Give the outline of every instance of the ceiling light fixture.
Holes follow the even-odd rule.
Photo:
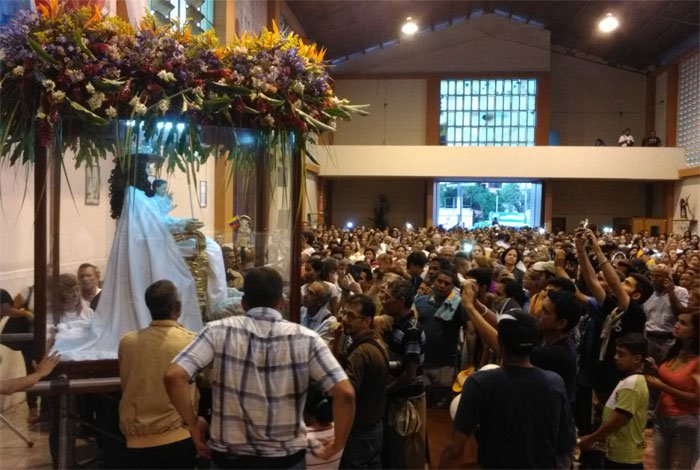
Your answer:
[[[600,30],[605,33],[609,33],[616,29],[619,25],[618,19],[610,13],[607,13],[605,17],[600,21],[598,25]]]
[[[401,30],[404,34],[408,35],[412,35],[416,33],[418,30],[418,26],[413,20],[411,16],[407,17],[406,22],[402,25]]]

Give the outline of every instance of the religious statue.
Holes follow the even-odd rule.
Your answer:
[[[685,198],[681,198],[679,202],[680,208],[680,218],[686,220],[688,219],[688,215],[690,212],[691,219],[694,218],[694,214],[690,211],[689,201],[690,197],[689,193]]]
[[[386,214],[388,211],[388,202],[387,197],[383,194],[379,194],[377,198],[377,202],[374,209],[375,218],[374,219],[375,227],[382,229],[386,228],[388,224],[386,218]]]
[[[198,291],[199,282],[188,264],[193,256],[197,259],[206,258],[206,263],[200,263],[206,283],[203,301],[207,311],[228,296],[222,251],[217,243],[202,235],[194,238],[189,235],[204,225],[195,219],[174,217],[167,214],[172,208],[172,201],[164,196],[167,183],[162,179],[152,186],[146,168],[151,155],[138,154],[131,157],[132,168],[121,168],[118,163],[110,178],[110,201],[113,217],[118,221],[106,271],[101,298],[90,325],[85,331],[73,330],[70,337],[62,338],[57,334],[55,346],[65,360],[116,359],[119,339],[127,332],[144,328],[150,324],[151,318],[144,297],[145,289],[157,280],[168,279],[176,285],[181,294],[182,314],[179,320],[186,328],[197,332],[203,325],[202,298]],[[155,197],[160,188],[162,200]]]

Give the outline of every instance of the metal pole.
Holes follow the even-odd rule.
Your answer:
[[[301,135],[295,134],[293,152],[291,158],[291,167],[292,175],[291,188],[292,218],[290,256],[290,272],[289,313],[290,321],[300,322],[301,293],[301,228],[303,207],[302,206],[302,183],[305,161],[305,157],[301,152]]]
[[[34,332],[33,356],[36,361],[40,360],[46,351],[47,279],[47,204],[46,189],[48,162],[47,163],[48,153],[46,147],[42,145],[37,135],[35,148],[34,183],[34,210],[35,214],[34,231]]]
[[[74,463],[75,459],[74,453],[75,449],[74,426],[74,396],[70,393],[65,393],[60,396],[59,436],[58,463],[58,469],[66,469]]]
[[[0,420],[7,426],[21,439],[27,444],[30,448],[34,446],[34,442],[31,440],[19,430],[8,420],[0,413]]]
[[[118,391],[122,380],[118,377],[102,378],[80,379],[69,380],[63,377],[56,380],[48,381],[41,381],[25,391],[36,392],[62,393],[69,392],[76,394],[85,393],[97,393],[101,392]]]

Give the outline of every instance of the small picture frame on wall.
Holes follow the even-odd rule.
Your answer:
[[[206,208],[207,206],[207,182],[205,181],[200,181],[199,184],[199,202],[200,208]]]
[[[86,166],[85,188],[85,205],[97,206],[100,202],[100,169],[96,166]]]

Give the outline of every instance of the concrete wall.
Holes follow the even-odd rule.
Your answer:
[[[656,135],[661,138],[662,144],[666,143],[666,129],[667,107],[667,95],[668,73],[664,72],[656,77],[655,86],[655,119],[654,119]]]
[[[349,178],[337,179],[333,178],[332,202],[332,222],[342,226],[349,221],[357,225],[371,225],[370,219],[379,193],[386,195],[389,202],[387,217],[390,226],[400,226],[408,222],[416,226],[425,224],[425,180],[416,178]],[[547,180],[546,184],[551,185],[553,200],[553,217],[566,217],[567,230],[573,229],[581,220],[588,218],[590,222],[603,226],[612,226],[614,217],[645,217],[647,192],[650,186],[644,181],[613,181],[595,180],[587,181],[562,179],[560,180]],[[700,178],[696,183],[700,190]]]
[[[332,217],[332,222],[338,225],[344,225],[349,221],[356,225],[372,226],[371,220],[374,216],[373,212],[378,196],[383,193],[387,198],[389,208],[385,216],[390,226],[399,226],[409,222],[415,226],[425,225],[425,207],[424,180],[407,178],[365,178],[361,179],[349,178],[334,180],[331,197]]]
[[[426,79],[421,79],[350,79],[337,81],[335,89],[338,96],[348,99],[353,103],[371,103],[370,115],[362,117],[357,116],[350,122],[339,122],[337,131],[333,136],[333,142],[338,145],[425,145],[426,127]]]
[[[561,178],[592,179],[678,180],[678,169],[684,165],[684,150],[679,148],[619,147],[456,147],[434,146],[380,146],[337,145],[317,148],[316,153],[321,163],[321,176],[336,177],[374,177],[378,176],[431,177],[526,178],[532,179]]]
[[[618,138],[624,128],[630,128],[638,146],[644,136],[646,77],[640,74],[626,71],[560,54],[553,53],[551,59],[551,129],[559,133],[560,145],[593,145],[596,138],[602,138],[607,145],[617,145]]]
[[[402,38],[399,43],[393,44],[351,57],[348,61],[338,63],[334,70],[335,74],[417,73],[456,72],[482,72],[545,71],[549,69],[549,56],[550,32],[546,30],[514,21],[492,14],[477,16],[463,23],[445,27],[437,31],[421,32],[412,37]]]
[[[61,198],[61,224],[60,228],[61,248],[61,272],[75,272],[82,262],[94,263],[104,270],[108,259],[116,223],[109,215],[109,199],[108,178],[112,168],[111,157],[106,161],[101,162],[101,184],[99,206],[85,206],[85,168],[75,170],[71,164],[72,154],[66,154],[66,175],[62,175]],[[0,200],[3,209],[0,213],[0,244],[3,248],[0,260],[0,286],[13,294],[22,288],[33,283],[33,262],[34,258],[33,243],[34,231],[33,194],[34,190],[33,173],[29,167],[3,167],[0,173]],[[203,232],[209,236],[213,236],[214,205],[213,183],[214,179],[214,161],[202,166],[196,178],[208,182],[208,208],[200,208],[197,198],[198,189],[189,186],[186,174],[160,175],[169,181],[170,190],[174,192],[174,202],[178,205],[170,215],[181,217],[195,217],[206,223]],[[193,210],[189,209],[191,196]]]
[[[552,217],[566,217],[566,229],[569,231],[576,227],[581,220],[588,218],[590,223],[594,223],[600,226],[612,226],[614,217],[645,217],[648,184],[644,182],[638,181],[612,181],[596,180],[588,181],[561,179],[563,180],[551,180],[546,183],[552,185]]]
[[[695,233],[700,233],[700,228],[697,221],[691,226],[689,222],[680,221],[680,199],[689,197],[689,208],[688,219],[700,220],[700,176],[694,176],[678,181],[675,186],[674,201],[673,231],[676,233],[683,232],[687,230],[691,230]]]

